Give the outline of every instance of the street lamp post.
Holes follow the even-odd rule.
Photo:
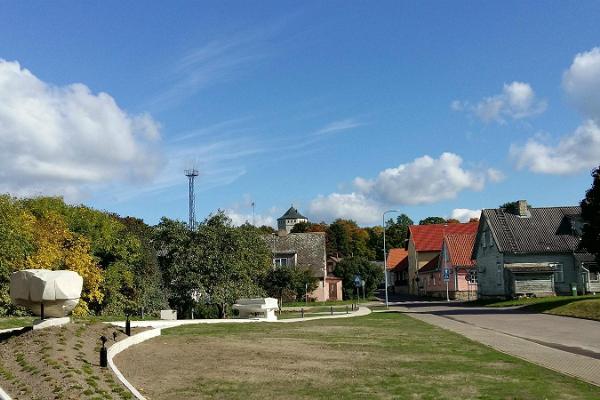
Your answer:
[[[383,233],[383,247],[384,263],[384,267],[385,289],[385,305],[387,309],[388,307],[388,280],[387,268],[386,245],[386,240],[385,233],[386,227],[385,220],[385,216],[387,213],[398,212],[397,210],[388,210],[383,213],[382,217]]]

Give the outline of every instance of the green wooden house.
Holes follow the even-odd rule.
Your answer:
[[[540,296],[572,294],[575,289],[579,294],[600,292],[600,273],[592,255],[579,248],[582,223],[581,210],[579,206],[534,208],[528,206],[526,200],[519,200],[514,210],[501,208],[482,210],[472,256],[477,268],[478,297],[482,298],[497,297],[508,298],[522,296]]]

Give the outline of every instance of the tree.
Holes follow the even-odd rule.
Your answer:
[[[446,219],[445,219],[441,217],[428,217],[424,219],[423,218],[420,222],[419,220],[419,225],[438,224],[443,224],[447,222]]]
[[[591,188],[586,191],[585,197],[581,202],[581,216],[583,220],[583,230],[580,245],[590,253],[594,255],[596,259],[596,270],[600,270],[600,183],[600,166],[592,171],[592,175],[593,179]]]
[[[281,267],[277,268],[272,268],[267,274],[263,283],[263,287],[268,295],[279,299],[280,304],[285,300],[296,300],[305,296],[305,292],[310,293],[315,290],[318,284],[318,279],[312,276],[311,272],[308,270],[290,267]]]
[[[386,249],[395,248],[402,248],[405,246],[405,242],[408,236],[408,230],[410,225],[413,225],[413,221],[405,214],[400,214],[402,215],[397,216],[396,220],[391,219],[386,222]],[[383,260],[383,244],[380,245],[381,250],[380,257],[378,257],[379,260]]]
[[[141,257],[132,265],[133,279],[133,292],[131,295],[134,307],[141,310],[142,317],[146,313],[155,313],[160,310],[166,308],[167,304],[165,293],[157,257],[156,251],[153,245],[153,229],[140,219],[131,217],[120,218],[121,223],[126,227],[127,232],[138,240],[140,245],[139,249]]]
[[[293,233],[303,233],[308,232],[308,230],[311,224],[308,222],[299,222],[294,225],[290,232]]]
[[[343,291],[344,298],[348,299],[352,298],[355,291],[354,276],[359,274],[365,282],[365,294],[370,295],[383,280],[383,268],[371,262],[364,258],[358,257],[348,257],[339,262],[334,269],[334,275],[342,279]]]
[[[187,313],[194,305],[194,294],[201,301],[217,305],[221,318],[227,314],[227,306],[239,298],[260,296],[264,294],[261,284],[272,265],[271,253],[259,229],[247,224],[240,227],[234,227],[229,218],[220,210],[202,222],[194,231],[190,231],[183,222],[163,219],[157,227],[155,236],[164,283],[169,289],[169,303],[183,314]]]
[[[507,212],[515,214],[518,213],[518,201],[514,201],[510,202],[506,202],[503,204],[498,207],[502,209],[503,209]]]
[[[10,275],[15,271],[22,269],[27,256],[33,253],[35,249],[32,224],[33,224],[33,219],[17,200],[7,195],[0,195],[0,316],[12,314],[18,310],[12,304],[9,295],[9,289]]]

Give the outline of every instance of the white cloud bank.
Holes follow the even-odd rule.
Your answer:
[[[582,123],[575,131],[562,137],[554,144],[535,138],[531,138],[523,145],[512,144],[510,151],[511,157],[519,169],[526,169],[537,173],[566,175],[588,170],[598,165],[600,159],[600,48],[596,47],[587,52],[577,54],[572,63],[563,75],[563,87],[569,98],[586,119]]]
[[[275,227],[276,223],[276,218],[272,216],[268,215],[254,214],[256,215],[242,213],[236,210],[232,209],[226,209],[225,213],[232,221],[233,225],[238,226],[248,223],[252,224],[254,220],[254,225],[258,227],[265,225],[271,227]]]
[[[402,164],[395,168],[390,168],[383,171],[374,179],[366,179],[359,177],[354,180],[354,184],[361,192],[375,197],[385,203],[410,205],[427,204],[454,198],[460,192],[467,189],[476,190],[481,190],[485,182],[485,175],[480,172],[463,168],[461,157],[453,153],[445,152],[437,160],[426,155],[406,164]]]
[[[105,93],[93,94],[87,86],[79,83],[59,87],[43,82],[17,62],[11,62],[0,59],[0,192],[9,192],[16,195],[47,194],[57,194],[76,199],[84,189],[85,185],[107,183],[117,180],[144,179],[153,176],[162,163],[152,144],[159,139],[159,126],[148,114],[130,115],[120,108],[112,97]]]
[[[595,120],[597,124],[600,124],[600,47],[596,47],[587,52],[577,54],[568,70],[563,75],[563,88],[573,103],[584,116]]]
[[[454,209],[451,213],[451,214],[450,218],[459,220],[461,222],[467,222],[473,218],[475,218],[479,219],[481,214],[481,210],[475,210],[459,208],[458,209]]]
[[[510,155],[519,169],[527,169],[533,172],[539,173],[564,175],[576,173],[597,166],[600,161],[600,129],[593,120],[587,120],[571,134],[565,136],[554,146],[545,143],[538,139],[531,138],[522,146],[513,144],[510,149]]]
[[[374,179],[367,179],[359,177],[354,179],[355,191],[347,194],[333,193],[326,196],[321,195],[311,201],[309,208],[311,215],[317,219],[330,220],[337,218],[346,218],[353,219],[360,224],[372,224],[379,223],[383,211],[391,206],[429,204],[454,198],[461,192],[465,190],[481,191],[487,180],[495,182],[503,178],[501,172],[493,169],[485,170],[468,169],[464,167],[462,158],[456,154],[446,152],[436,159],[426,155],[416,159],[411,162],[381,171]]]
[[[383,205],[376,201],[362,194],[353,192],[348,194],[332,193],[326,196],[320,195],[316,198],[312,200],[309,206],[309,211],[314,221],[330,221],[339,218],[350,219],[354,220],[359,224],[365,225],[378,223],[381,217],[383,210]]]
[[[501,93],[493,96],[487,97],[475,104],[465,101],[454,100],[451,104],[451,108],[455,111],[467,111],[481,120],[486,123],[493,122],[505,123],[506,118],[515,119],[520,119],[537,115],[543,113],[547,107],[546,101],[542,99],[538,99],[532,87],[527,83],[515,81],[509,84],[504,84],[503,89]]]

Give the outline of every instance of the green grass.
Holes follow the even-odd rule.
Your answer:
[[[0,318],[0,329],[8,329],[13,328],[24,327],[32,324],[35,318],[36,317],[6,317],[4,318]]]
[[[180,345],[187,359],[167,360],[162,367],[166,371],[153,371],[157,376],[177,370],[180,379],[176,387],[168,387],[159,378],[145,388],[149,396],[156,398],[179,398],[257,399],[268,398],[304,399],[361,399],[365,398],[390,399],[571,399],[598,399],[599,388],[498,352],[460,336],[397,313],[375,313],[367,316],[345,319],[319,320],[302,323],[282,324],[239,324],[189,325],[165,330],[152,349],[168,354]],[[213,351],[218,357],[203,357],[205,351]]]
[[[498,307],[521,306],[523,310],[557,315],[581,318],[596,320],[600,320],[600,295],[588,295],[584,296],[558,296],[534,298],[523,298],[505,301],[481,300],[469,303],[471,305],[484,305],[487,307]]]

